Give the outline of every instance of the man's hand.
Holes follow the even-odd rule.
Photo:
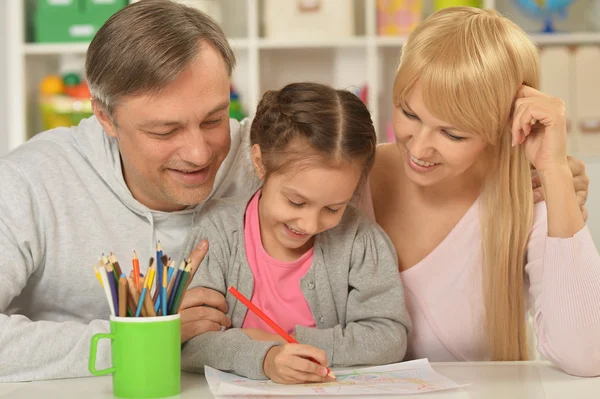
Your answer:
[[[181,320],[181,342],[183,343],[196,336],[208,331],[219,331],[222,326],[229,327],[232,323],[226,315],[227,311],[227,303],[224,296],[217,291],[206,288],[195,288],[187,291],[182,302],[180,310]],[[191,264],[193,268],[201,263],[205,256],[208,250],[208,243],[202,240],[190,255]]]
[[[569,167],[573,175],[573,179],[574,189],[576,193],[583,218],[587,221],[588,213],[585,204],[586,203],[589,190],[589,178],[586,173],[585,168],[585,164],[580,160],[569,155],[567,158]],[[537,170],[532,169],[532,183],[534,191],[534,198],[535,202],[539,202],[545,200],[545,194]]]

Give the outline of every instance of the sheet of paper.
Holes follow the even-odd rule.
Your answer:
[[[335,382],[294,385],[282,385],[267,381],[250,380],[233,374],[222,372],[207,366],[205,368],[205,375],[213,395],[218,396],[248,396],[327,395],[331,396],[354,395],[384,395],[413,394],[458,388],[465,385],[459,385],[434,371],[426,358],[412,361],[388,365],[347,370],[332,370],[337,378]]]

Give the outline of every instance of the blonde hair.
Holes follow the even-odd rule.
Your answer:
[[[443,9],[432,15],[412,32],[403,48],[400,64],[394,84],[394,102],[396,106],[403,105],[417,83],[422,90],[424,103],[430,112],[462,131],[479,134],[488,144],[485,154],[486,174],[483,181],[480,204],[483,254],[484,258],[483,287],[486,312],[485,332],[488,338],[489,354],[492,360],[524,360],[528,358],[524,292],[524,270],[525,250],[532,224],[533,202],[529,164],[521,146],[511,147],[511,112],[517,91],[523,83],[534,88],[539,88],[539,61],[537,48],[522,29],[495,11],[464,7]]]

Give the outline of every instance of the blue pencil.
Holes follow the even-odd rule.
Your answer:
[[[148,277],[144,282],[144,286],[143,286],[135,316],[135,317],[139,317],[142,309],[142,307],[144,304],[146,293],[147,295],[148,288],[151,283],[150,281],[152,277],[153,277],[151,272],[152,270],[152,266],[154,262],[154,261],[153,257],[152,259],[151,257],[149,266],[147,272]]]
[[[156,313],[160,307],[161,299],[161,292],[160,287],[162,286],[163,272],[163,266],[162,257],[163,255],[162,246],[159,239],[157,246],[157,268],[156,287],[158,294],[156,302],[154,307]]]
[[[143,286],[138,305],[136,310],[135,317],[139,317],[141,312],[145,297],[147,290],[146,285]]]

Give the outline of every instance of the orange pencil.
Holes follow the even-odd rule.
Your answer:
[[[138,291],[141,291],[140,279],[140,275],[139,260],[136,253],[135,249],[133,253],[134,253],[132,261],[134,277],[134,280],[137,287]]]
[[[238,290],[231,285],[228,290],[250,310],[254,313],[289,343],[293,343],[298,344],[297,340],[289,334],[278,325],[255,305],[242,294]],[[327,369],[328,375],[335,379],[335,376],[328,367]],[[308,359],[318,364],[321,364],[312,357]]]

